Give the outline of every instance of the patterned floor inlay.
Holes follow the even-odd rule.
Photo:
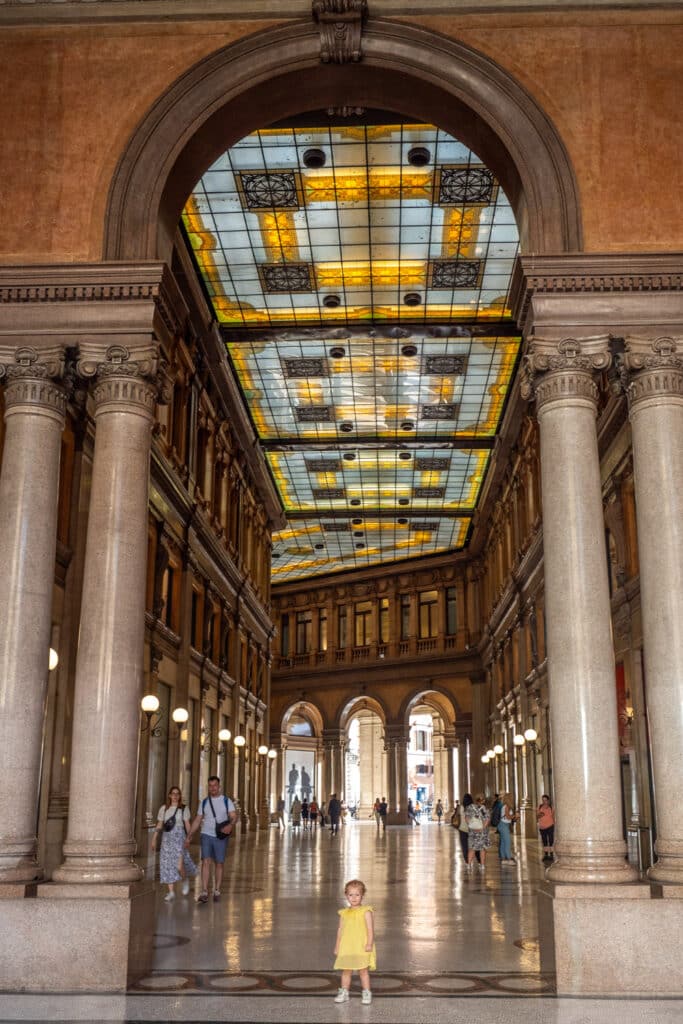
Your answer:
[[[194,994],[218,991],[235,995],[270,995],[286,993],[293,995],[328,995],[335,992],[339,983],[339,974],[316,972],[304,972],[155,971],[130,987],[129,993],[145,992]],[[373,976],[372,987],[384,996],[411,997],[429,995],[441,997],[475,995],[515,995],[532,996],[553,995],[555,991],[554,975],[535,973],[498,974],[474,973],[405,974],[396,972],[384,972]]]

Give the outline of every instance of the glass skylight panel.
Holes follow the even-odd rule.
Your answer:
[[[401,123],[269,129],[248,135],[220,157],[199,182],[182,213],[186,231],[224,333],[230,358],[286,509],[294,518],[275,542],[273,580],[297,578],[461,547],[465,542],[519,348],[519,338],[509,336],[509,284],[519,241],[513,211],[493,175],[462,143],[433,126]],[[407,324],[406,336],[391,337],[381,325]],[[345,515],[364,520],[362,529],[344,529]],[[322,165],[310,166],[310,149],[322,151]],[[431,337],[430,324],[443,325],[446,336]],[[486,335],[468,325],[489,324]],[[364,336],[358,328],[365,320],[369,332]],[[463,323],[462,337],[453,327]]]

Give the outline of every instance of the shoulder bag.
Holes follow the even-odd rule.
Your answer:
[[[227,841],[228,835],[222,831],[230,823],[228,818],[220,822],[217,819],[216,813],[211,798],[209,797],[209,801],[215,821],[215,830],[216,838]],[[227,800],[225,797],[225,808],[227,813]]]
[[[164,820],[163,827],[164,832],[170,832],[174,829],[176,822],[176,816],[179,808],[177,806],[172,816],[168,819]],[[166,811],[165,807],[164,814]]]

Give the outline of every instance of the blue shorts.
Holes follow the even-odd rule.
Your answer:
[[[217,863],[224,863],[226,855],[229,839],[220,840],[217,837],[206,834],[200,834],[200,840],[201,854],[202,860],[212,860]]]

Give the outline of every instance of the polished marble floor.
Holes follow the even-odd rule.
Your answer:
[[[153,922],[156,952],[153,970],[139,979],[125,996],[0,996],[0,1021],[192,1021],[279,1022],[373,1021],[419,1024],[440,1021],[606,1024],[623,1020],[659,1024],[683,1020],[683,1001],[558,999],[554,995],[554,978],[539,971],[535,886],[543,874],[536,842],[517,843],[518,864],[501,867],[494,848],[485,872],[465,873],[455,831],[426,821],[420,828],[390,828],[383,834],[368,820],[349,823],[339,835],[269,831],[245,834],[231,843],[221,901],[198,906],[193,895],[165,903],[159,886]],[[351,1002],[337,1007],[332,1001],[338,981],[332,968],[334,942],[345,880],[362,877],[376,918],[378,971],[373,977],[374,1002],[363,1007],[355,978]]]

